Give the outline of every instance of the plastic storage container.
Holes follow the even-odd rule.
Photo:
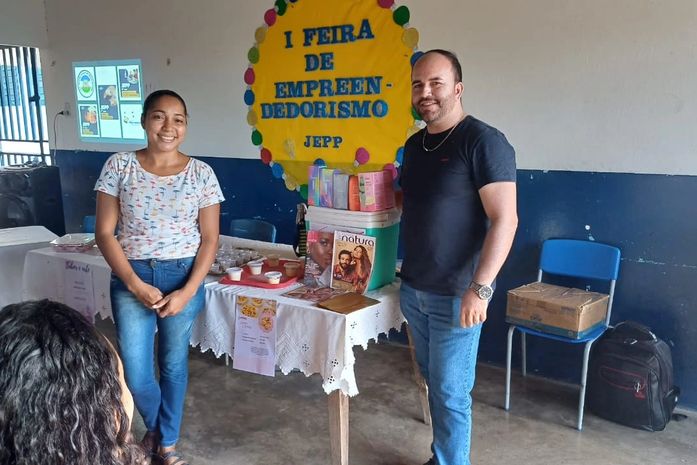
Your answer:
[[[318,230],[345,231],[368,235],[376,238],[376,248],[372,274],[368,286],[368,290],[376,289],[390,283],[394,280],[399,234],[399,226],[401,211],[393,209],[376,212],[349,211],[313,206],[309,206],[305,219],[308,230]]]

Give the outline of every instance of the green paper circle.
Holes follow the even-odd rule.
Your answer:
[[[252,135],[251,139],[254,145],[258,146],[262,144],[263,140],[262,134],[257,130],[254,130],[252,134]]]
[[[393,15],[394,20],[398,25],[403,26],[409,22],[410,16],[409,8],[403,5],[394,10]]]
[[[277,14],[282,17],[285,13],[287,9],[287,5],[285,0],[276,0],[275,5],[277,9]]]
[[[308,199],[308,185],[306,184],[301,184],[300,187],[299,192],[304,201]]]
[[[251,47],[249,51],[247,56],[250,63],[256,64],[259,60],[259,49],[256,47]]]

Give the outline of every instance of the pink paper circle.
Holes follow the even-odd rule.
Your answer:
[[[264,15],[264,19],[267,25],[272,26],[275,24],[276,20],[276,13],[275,9],[270,9],[266,11]]]
[[[244,76],[244,81],[247,85],[251,85],[254,83],[255,79],[255,74],[253,68],[250,67],[245,71]]]
[[[378,0],[378,5],[383,8],[391,8],[394,3],[394,0]]]
[[[361,165],[367,163],[370,158],[370,154],[369,153],[365,148],[361,147],[357,149],[355,156],[355,160]]]

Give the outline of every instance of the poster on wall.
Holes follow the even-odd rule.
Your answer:
[[[83,101],[90,101],[94,100],[95,90],[95,84],[94,67],[79,67],[74,66],[75,84],[77,100],[78,102]]]
[[[81,104],[78,107],[79,116],[78,117],[79,129],[81,137],[100,137],[97,115],[97,106],[90,104],[85,105]]]
[[[337,168],[351,174],[388,169],[396,177],[406,138],[420,129],[418,117],[411,109],[411,64],[421,53],[417,51],[418,31],[409,25],[410,10],[390,0],[358,0],[335,2],[323,0],[298,0],[290,2],[276,1],[264,15],[264,23],[255,30],[254,43],[247,53],[249,64],[242,77],[247,87],[243,97],[247,110],[247,121],[251,127],[251,142],[258,147],[261,160],[270,167],[274,176],[283,180],[287,188],[307,195],[308,165],[314,164]]]
[[[128,143],[141,143],[145,141],[145,135],[140,123],[143,101],[141,61],[131,60],[83,62],[73,62],[73,71],[77,105],[78,133],[81,140],[88,142]]]
[[[132,66],[117,66],[119,79],[119,91],[121,100],[141,100],[141,86],[139,66],[130,65]]]
[[[140,119],[142,111],[142,103],[121,103],[121,125],[123,133],[123,137],[127,139],[134,139],[143,136],[143,131]]]

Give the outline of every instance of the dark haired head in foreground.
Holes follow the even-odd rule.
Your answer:
[[[122,400],[123,389],[119,379],[119,364],[117,356],[107,341],[78,313],[65,305],[47,300],[8,305],[0,311],[0,465],[7,465],[69,465],[128,465],[141,463],[143,459],[142,451],[130,442],[129,428],[132,404],[127,413]]]

